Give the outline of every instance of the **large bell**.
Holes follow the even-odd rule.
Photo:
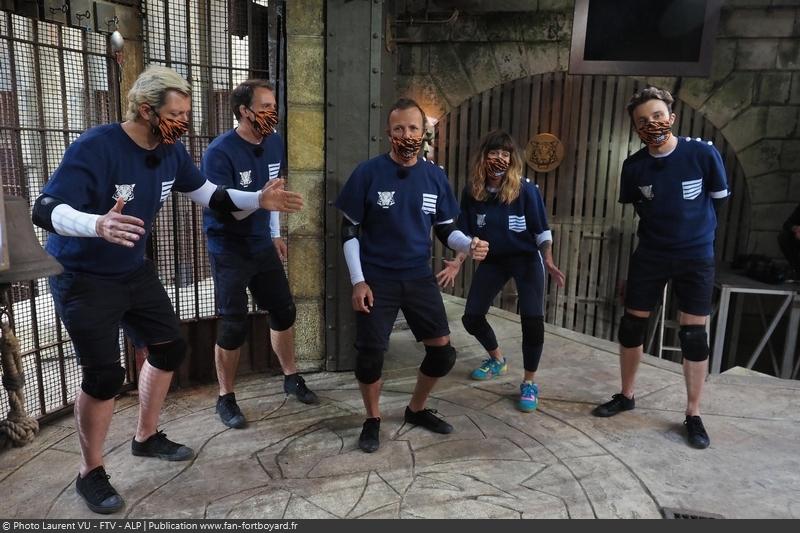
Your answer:
[[[63,271],[62,266],[42,248],[35,234],[27,201],[23,198],[15,196],[9,196],[4,198],[5,208],[5,221],[0,220],[0,224],[5,225],[9,262],[9,269],[0,272],[0,285],[32,280],[42,277],[58,274]]]

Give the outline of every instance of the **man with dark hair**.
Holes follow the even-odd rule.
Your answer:
[[[426,354],[420,367],[415,388],[405,412],[405,421],[438,433],[450,433],[453,427],[424,406],[437,380],[448,373],[455,363],[456,351],[450,344],[448,323],[441,295],[431,269],[431,229],[449,248],[472,255],[474,260],[482,260],[488,251],[488,244],[476,238],[470,239],[455,227],[458,205],[443,171],[437,166],[419,157],[426,115],[415,101],[401,98],[390,108],[387,132],[392,145],[390,153],[380,155],[358,165],[340,192],[336,205],[343,213],[341,232],[345,257],[353,286],[352,304],[356,314],[356,374],[367,415],[359,440],[359,447],[370,454],[379,448],[380,409],[379,405],[383,359],[398,310],[402,311],[415,338],[424,344]]]
[[[124,382],[125,370],[120,364],[119,325],[148,347],[149,354],[138,377],[140,407],[138,425],[130,446],[133,455],[181,462],[193,458],[194,450],[170,440],[157,428],[160,412],[173,375],[185,356],[186,344],[180,335],[178,318],[151,262],[145,259],[145,242],[159,210],[174,189],[198,203],[219,211],[258,209],[297,211],[303,205],[301,196],[282,189],[280,181],[259,191],[243,192],[219,187],[202,178],[179,138],[187,132],[191,101],[189,84],[173,70],[165,67],[151,66],[138,77],[128,94],[126,122],[97,126],[86,131],[68,147],[62,160],[33,206],[33,222],[51,232],[46,249],[64,266],[64,272],[49,279],[55,307],[72,340],[82,373],[81,387],[74,401],[81,460],[75,489],[93,512],[107,514],[119,511],[125,503],[110,483],[104,468],[103,447],[114,409],[114,400]]]
[[[630,261],[625,299],[625,313],[620,322],[621,364],[622,391],[592,411],[595,416],[606,417],[634,408],[634,384],[636,372],[643,353],[643,344],[650,314],[659,300],[666,282],[670,280],[679,302],[680,339],[687,393],[685,425],[689,444],[697,448],[706,448],[710,441],[699,414],[702,389],[708,370],[709,350],[706,325],[710,312],[715,273],[714,240],[717,222],[716,209],[728,196],[725,169],[720,155],[711,142],[672,136],[671,129],[676,117],[671,108],[673,100],[668,91],[649,87],[633,96],[627,107],[634,127],[646,146],[625,160],[622,170],[619,202],[632,203],[640,219],[638,228],[639,244]]]
[[[626,109],[633,121],[633,111],[640,105],[651,100],[659,100],[663,102],[667,109],[667,115],[672,116],[672,108],[674,101],[674,99],[670,92],[665,90],[650,86],[635,94],[626,105]]]
[[[238,211],[227,213],[208,208],[204,212],[204,223],[216,293],[217,313],[220,317],[214,357],[220,386],[216,409],[223,423],[230,428],[243,428],[247,422],[235,399],[234,385],[241,347],[247,337],[248,287],[258,307],[269,311],[271,343],[283,369],[285,394],[294,394],[303,403],[318,403],[318,398],[305,384],[296,367],[294,347],[294,326],[296,311],[282,262],[286,258],[287,248],[280,235],[279,213],[260,210]],[[212,182],[236,190],[256,192],[281,175],[284,150],[282,139],[275,130],[278,118],[274,87],[266,80],[248,80],[236,87],[231,94],[232,111],[239,122],[237,127],[216,138],[203,155],[202,172]]]

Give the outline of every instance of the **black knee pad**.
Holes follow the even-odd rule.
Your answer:
[[[704,325],[684,325],[680,327],[679,336],[682,354],[684,358],[690,361],[699,362],[705,361],[709,356],[709,349],[707,333]]]
[[[622,346],[628,348],[632,348],[640,346],[644,344],[649,318],[650,317],[638,317],[626,312],[623,316],[620,322],[618,334],[619,341]]]
[[[523,340],[523,345],[528,345],[535,346],[543,344],[544,340],[544,325],[542,316],[537,316],[535,317],[521,317],[521,321]]]
[[[185,356],[187,348],[187,343],[181,338],[166,343],[151,345],[148,346],[149,355],[147,359],[150,365],[158,369],[165,371],[174,371],[180,366]]]
[[[421,364],[420,371],[428,377],[439,378],[447,375],[454,365],[456,360],[456,350],[449,343],[444,346],[425,346],[426,351],[426,355]]]
[[[226,350],[235,350],[239,348],[244,344],[247,334],[247,320],[245,315],[238,315],[236,316],[225,316],[221,317],[218,324],[216,344]]]
[[[359,350],[357,354],[356,361],[355,375],[358,381],[368,385],[376,382],[381,378],[384,355],[383,351],[363,350]]]
[[[119,392],[124,382],[125,374],[125,369],[118,363],[113,365],[99,366],[87,366],[83,367],[83,375],[81,385],[83,392],[98,400],[109,400],[114,398]]]
[[[274,312],[270,312],[270,329],[274,331],[284,331],[290,328],[294,325],[296,317],[296,308],[294,304],[290,304],[290,305],[281,310]]]

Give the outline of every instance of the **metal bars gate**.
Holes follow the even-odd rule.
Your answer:
[[[183,141],[198,166],[203,152],[213,138],[236,125],[229,103],[230,92],[236,85],[249,78],[266,78],[275,84],[282,121],[278,131],[285,132],[285,98],[283,69],[285,65],[284,2],[260,0],[145,0],[143,4],[145,20],[145,63],[168,65],[187,79],[192,87],[192,108],[189,133]],[[185,321],[214,316],[214,293],[202,224],[202,209],[183,196],[173,192],[159,213],[152,232],[151,252],[161,278],[180,318]]]
[[[0,171],[5,195],[20,195],[33,202],[61,160],[66,147],[88,127],[121,120],[118,66],[109,53],[106,34],[19,16],[9,11],[0,11]],[[283,24],[284,2],[260,0],[145,0],[142,4],[145,21],[145,62],[170,65],[188,79],[194,88],[192,128],[186,144],[196,163],[212,138],[235,125],[227,101],[232,86],[250,77],[262,77],[277,83],[279,103],[286,103],[283,88],[285,58]],[[20,339],[26,382],[25,393],[28,413],[40,418],[70,407],[81,378],[71,342],[55,314],[46,278],[12,286],[12,322]],[[201,224],[201,211],[183,198],[173,197],[160,213],[151,247],[162,277],[182,320],[213,316],[213,293]],[[0,388],[0,417],[5,417],[8,404],[4,389]],[[44,244],[45,232],[37,228],[37,235]],[[124,353],[124,339],[120,333],[120,354]]]
[[[77,28],[29,19],[7,11],[0,11],[0,174],[5,195],[22,196],[32,203],[60,162],[66,147],[86,129],[97,124],[117,121],[120,117],[119,104],[118,66],[108,54],[106,35]],[[12,320],[21,345],[24,371],[27,377],[25,386],[26,408],[30,415],[41,417],[68,407],[73,400],[80,378],[71,341],[55,313],[46,278],[13,285],[11,293]],[[0,418],[6,417],[7,401],[5,388],[0,388]],[[43,244],[47,233],[36,227],[37,236]]]

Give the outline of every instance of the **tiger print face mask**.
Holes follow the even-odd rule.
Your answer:
[[[156,136],[160,137],[162,142],[165,144],[174,144],[181,137],[187,133],[188,129],[188,122],[181,120],[160,116],[154,109],[153,111],[154,115],[160,120],[156,126],[151,123],[151,132]]]
[[[391,141],[394,153],[401,159],[406,162],[410,161],[418,154],[423,142],[423,137],[409,137],[407,138],[391,137]]]
[[[485,159],[485,167],[488,175],[497,176],[501,176],[505,174],[509,167],[509,162],[501,158],[495,157]]]
[[[275,127],[278,122],[278,114],[276,109],[272,108],[271,109],[263,110],[259,112],[256,112],[251,109],[255,116],[255,120],[251,119],[252,126],[258,134],[264,137],[267,137],[275,132]]]
[[[637,132],[641,140],[648,146],[657,147],[662,145],[668,141],[671,136],[671,125],[669,121],[653,121],[655,122],[650,122],[637,129]]]

